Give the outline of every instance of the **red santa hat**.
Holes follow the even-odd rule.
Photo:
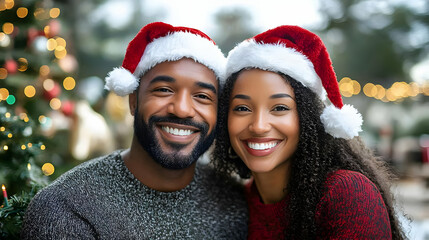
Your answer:
[[[317,94],[325,104],[325,108],[320,117],[326,132],[335,137],[340,138],[350,139],[356,136],[362,131],[361,126],[363,121],[360,113],[352,105],[343,105],[342,98],[339,89],[336,76],[328,53],[321,39],[315,34],[297,26],[281,26],[264,32],[242,42],[229,52],[227,59],[225,78],[245,68],[258,68],[264,70],[283,73],[297,80]]]
[[[218,79],[223,79],[225,67],[225,57],[221,51],[212,39],[202,32],[196,29],[184,27],[177,27],[161,22],[155,22],[144,26],[129,44],[121,67],[117,68],[110,72],[106,78],[105,89],[115,92],[118,96],[124,96],[130,94],[138,87],[140,77],[157,64],[168,61],[176,61],[185,58],[190,58],[214,71]]]

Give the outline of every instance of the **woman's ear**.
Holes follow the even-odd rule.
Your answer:
[[[138,90],[138,89],[133,92],[134,93],[129,94],[129,107],[131,115],[134,116],[137,105],[137,101],[138,97],[137,98]]]

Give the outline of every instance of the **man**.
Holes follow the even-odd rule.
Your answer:
[[[203,33],[195,29],[173,26],[158,22],[143,27],[129,45],[121,68],[114,69],[106,79],[106,88],[122,96],[129,95],[130,112],[134,115],[134,134],[131,147],[124,151],[118,151],[106,156],[86,162],[68,172],[37,194],[30,204],[26,214],[21,236],[24,239],[65,239],[73,238],[86,239],[244,239],[247,233],[247,215],[246,204],[238,184],[229,179],[217,175],[206,165],[197,163],[197,159],[209,148],[213,141],[217,117],[217,95],[219,91],[218,80],[222,78],[225,58],[213,41]]]

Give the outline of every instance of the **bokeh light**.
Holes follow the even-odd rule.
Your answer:
[[[45,76],[49,75],[50,71],[50,70],[49,66],[45,65],[43,65],[42,67],[41,65],[39,72],[41,76]]]
[[[24,89],[24,93],[26,97],[30,98],[35,96],[36,92],[36,90],[34,86],[30,85],[26,86]]]
[[[57,98],[52,98],[49,103],[50,107],[54,110],[59,110],[61,107],[61,100]]]
[[[75,79],[71,77],[68,77],[64,79],[63,84],[64,89],[69,90],[70,90],[74,89],[76,84]]]
[[[58,8],[52,8],[49,12],[50,17],[53,18],[57,18],[60,14],[60,9]]]
[[[24,7],[21,7],[17,9],[17,16],[20,18],[25,18],[28,14],[28,9]]]
[[[7,22],[3,24],[2,29],[5,34],[10,34],[12,33],[14,29],[14,25],[11,23],[9,22]]]
[[[44,174],[44,175],[48,176],[53,174],[55,170],[54,166],[52,165],[54,164],[49,163],[45,163],[44,165],[43,163],[42,170]]]

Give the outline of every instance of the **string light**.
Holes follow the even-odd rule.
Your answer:
[[[44,175],[48,176],[53,174],[55,170],[54,166],[50,163],[45,163],[44,165],[43,163],[42,170],[44,174]]]
[[[4,151],[7,151],[8,150],[8,146],[6,145],[3,146]]]
[[[41,150],[45,150],[46,148],[46,146],[42,144],[40,147]]]
[[[12,9],[14,6],[14,0],[5,0],[4,3],[5,8],[8,9]]]
[[[56,49],[57,45],[57,41],[55,39],[51,38],[49,40],[48,38],[47,45],[47,49],[50,51],[54,51]]]
[[[2,29],[5,34],[11,34],[14,30],[14,25],[11,23],[7,22],[3,24]]]
[[[21,145],[21,149],[24,150],[26,149],[26,145]]]
[[[15,96],[11,95],[9,95],[6,100],[6,101],[9,105],[13,105],[16,101],[16,100]]]
[[[28,163],[27,166],[28,171],[31,171],[31,167],[32,167],[30,163]]]
[[[60,14],[60,9],[58,8],[52,8],[49,12],[50,17],[53,18],[57,18]]]
[[[28,66],[28,60],[24,58],[19,58],[18,61],[18,67],[19,65],[18,70],[21,72],[23,72],[27,70]]]
[[[69,90],[70,90],[74,89],[76,84],[75,79],[71,77],[68,77],[64,79],[63,84],[64,89]]]
[[[0,102],[1,100],[5,100],[7,99],[9,95],[9,91],[5,88],[0,88]]]
[[[0,131],[2,132],[5,131],[5,127],[1,126],[3,127],[0,127]]]
[[[8,74],[6,69],[4,68],[0,68],[0,79],[5,79],[6,78]]]
[[[61,100],[57,98],[53,98],[51,99],[49,104],[52,109],[55,110],[59,110],[61,107]]]
[[[25,18],[28,14],[28,9],[24,7],[21,7],[17,9],[17,16],[20,18]]]
[[[24,93],[26,97],[31,98],[35,96],[36,92],[36,90],[34,86],[30,85],[26,86],[24,89]]]
[[[41,76],[45,76],[49,75],[50,71],[50,70],[49,66],[45,65],[44,65],[40,67],[39,72]]]

